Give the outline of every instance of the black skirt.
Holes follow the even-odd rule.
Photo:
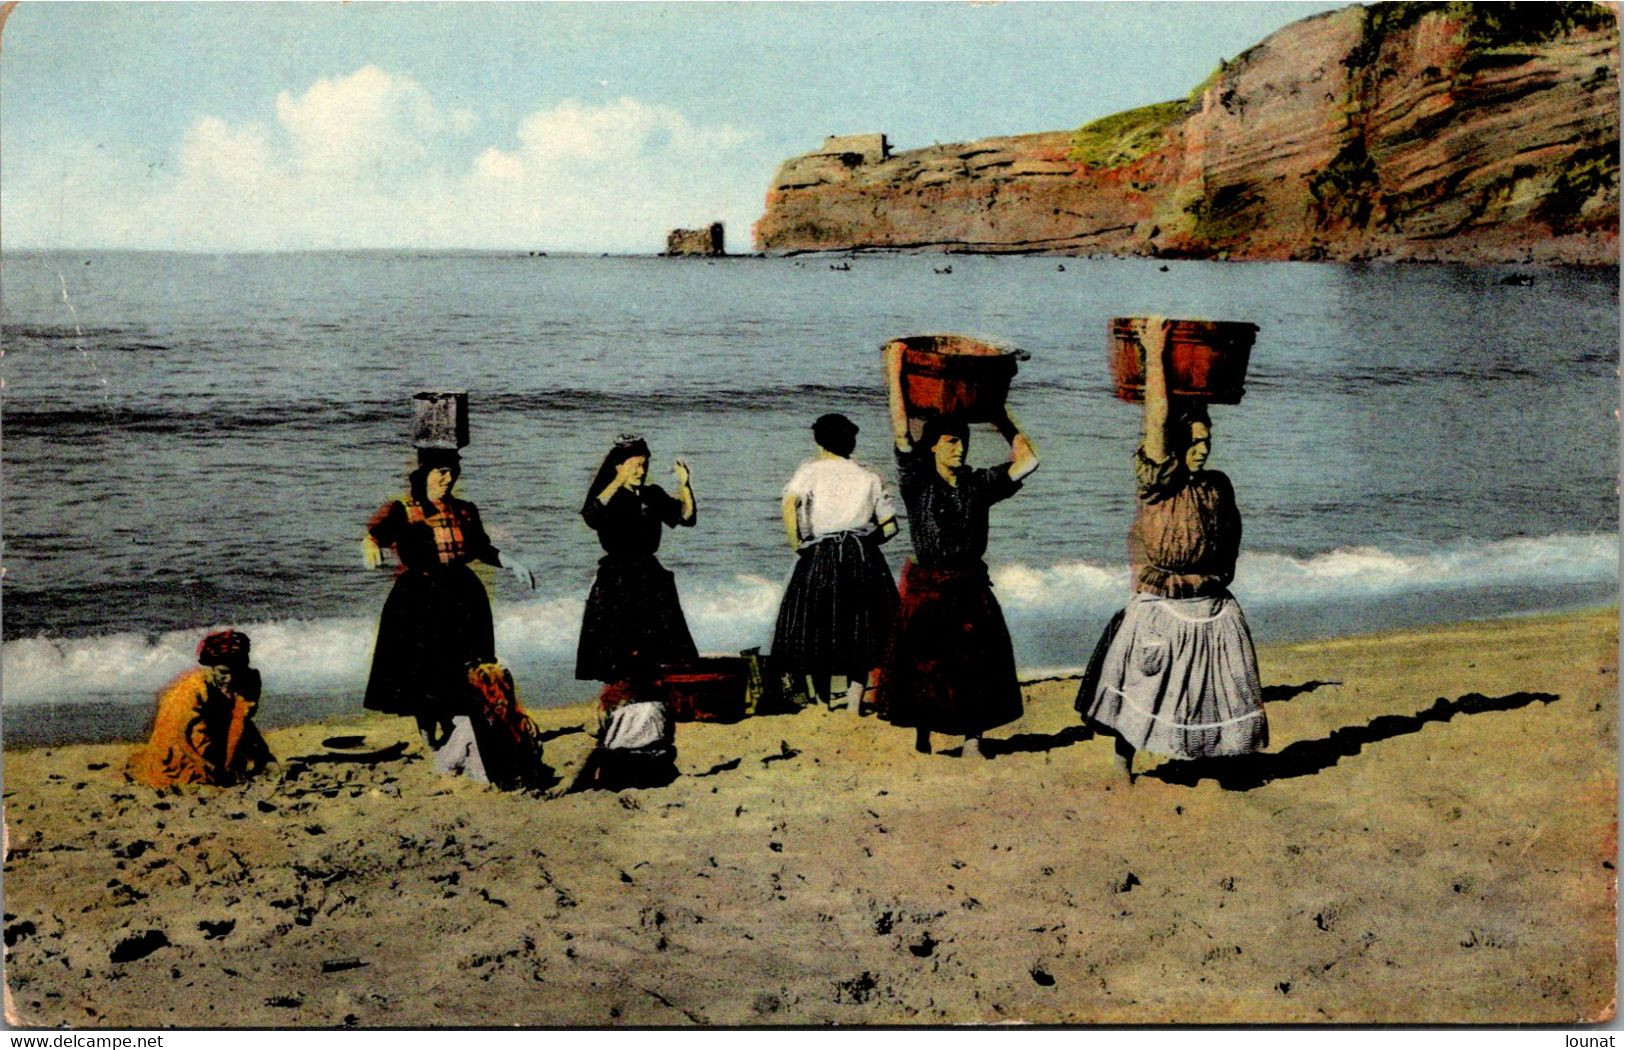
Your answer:
[[[366,709],[407,716],[445,717],[466,712],[468,692],[467,673],[470,665],[495,659],[491,609],[484,587],[469,566],[457,565],[425,572],[408,570],[397,578],[382,611],[364,703]]]
[[[575,670],[578,679],[608,682],[622,680],[661,664],[678,664],[696,661],[698,654],[682,611],[673,575],[652,555],[632,556],[605,555],[602,559],[585,607]]]
[[[883,555],[872,541],[851,533],[839,533],[801,550],[779,610],[771,653],[774,669],[793,674],[811,675],[819,679],[838,674],[860,681],[882,661],[898,609],[898,589]]]

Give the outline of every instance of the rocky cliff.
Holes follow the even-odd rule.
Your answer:
[[[1119,114],[1078,129],[1009,136],[879,155],[826,150],[787,161],[777,174],[754,232],[757,247],[770,252],[859,249],[1136,255],[1246,259],[1400,259],[1614,263],[1618,261],[1620,64],[1617,13],[1595,4],[1392,3],[1344,9],[1291,24],[1221,67],[1186,99]]]

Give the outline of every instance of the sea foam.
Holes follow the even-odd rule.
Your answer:
[[[1609,534],[1519,538],[1417,554],[1400,554],[1373,547],[1340,549],[1305,558],[1267,552],[1242,554],[1233,591],[1248,610],[1382,597],[1520,586],[1532,592],[1578,584],[1607,585],[1619,579],[1620,537]],[[218,625],[149,637],[134,632],[68,639],[28,638],[6,641],[0,660],[5,704],[17,705],[96,699],[146,700],[169,679],[192,665],[198,638]],[[359,691],[364,688],[376,626],[376,609],[321,619],[235,624],[252,637],[253,661],[263,674],[267,693],[310,694]],[[1012,624],[1019,656],[1023,631],[1039,625],[1097,620],[1122,604],[1129,591],[1127,566],[1075,561],[1043,567],[994,563],[991,574],[995,591]],[[783,582],[753,574],[720,579],[679,581],[689,625],[701,650],[724,652],[769,645]],[[553,681],[569,678],[584,602],[577,596],[539,596],[528,601],[495,603],[494,620],[498,654],[524,680],[532,673]]]

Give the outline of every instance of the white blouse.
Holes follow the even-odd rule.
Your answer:
[[[785,486],[783,494],[797,499],[798,530],[804,545],[840,532],[870,532],[880,523],[895,517],[895,510],[879,475],[846,458],[819,457],[803,463]]]

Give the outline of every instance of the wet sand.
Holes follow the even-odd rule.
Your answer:
[[[1005,729],[991,761],[914,753],[912,733],[824,709],[678,730],[680,779],[667,788],[542,799],[436,776],[405,720],[370,716],[268,732],[280,766],[243,788],[160,795],[122,780],[127,743],[5,752],[7,1007],[12,1024],[94,1026],[784,1025],[1002,1023],[1560,1023],[1607,1018],[1614,1012],[1618,722],[1617,609],[1261,648],[1273,745],[1268,754],[1207,769],[1153,760],[1131,788],[1113,774],[1110,742],[1079,727],[1070,680],[1031,683],[1026,717]],[[589,749],[587,707],[539,710],[549,765],[567,772]]]

